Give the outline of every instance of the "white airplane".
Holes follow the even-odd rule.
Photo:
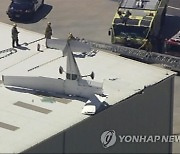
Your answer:
[[[89,114],[91,115],[96,113],[97,111],[101,106],[105,100],[107,96],[108,95],[104,95],[103,90],[103,83],[99,83],[91,80],[86,80],[82,78],[85,77],[90,76],[93,80],[94,78],[94,72],[93,72],[89,75],[82,76],[80,73],[79,69],[73,54],[72,51],[77,51],[89,53],[92,50],[90,46],[90,45],[81,42],[77,40],[74,40],[70,39],[65,42],[67,43],[61,43],[63,42],[57,39],[50,39],[46,41],[49,48],[53,48],[58,49],[63,51],[63,55],[68,57],[67,58],[67,62],[66,71],[60,66],[59,70],[59,74],[66,73],[66,79],[64,80],[60,78],[57,79],[53,78],[42,77],[20,76],[3,76],[2,78],[3,82],[6,87],[20,88],[21,89],[32,90],[50,93],[54,93],[62,95],[75,96],[83,97],[88,99],[88,101],[86,102],[82,111],[83,114]]]

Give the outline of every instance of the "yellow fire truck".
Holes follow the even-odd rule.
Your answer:
[[[119,6],[113,19],[112,26],[109,31],[109,35],[111,36],[111,41],[113,44],[118,43],[124,46],[128,46],[136,48],[145,49],[149,47],[151,51],[152,45],[153,45],[157,44],[156,43],[159,38],[159,36],[166,12],[168,0],[120,0],[119,5]]]

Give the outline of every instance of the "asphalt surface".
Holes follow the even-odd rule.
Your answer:
[[[108,29],[110,28],[114,14],[118,4],[116,0],[97,0],[99,1],[91,0],[45,0],[45,6],[39,10],[34,19],[28,22],[18,23],[18,26],[26,29],[38,32],[43,34],[47,23],[49,20],[52,24],[53,32],[53,37],[61,38],[66,39],[69,32],[73,33],[76,36],[83,38],[99,41],[106,42],[110,42],[110,39],[108,35]],[[7,14],[6,16],[6,11],[10,2],[9,0],[0,0],[1,3],[0,8],[0,21],[12,25],[14,22],[9,20]]]
[[[52,24],[53,32],[53,37],[61,38],[66,39],[69,32],[73,33],[75,37],[76,36],[87,39],[97,41],[103,42],[110,43],[110,39],[108,35],[108,30],[111,25],[113,17],[118,6],[118,0],[45,0],[45,6],[37,12],[36,16],[31,21],[22,23],[18,22],[18,27],[19,27],[33,31],[43,34],[47,23],[49,20]],[[170,0],[166,18],[165,23],[163,29],[163,38],[169,38],[180,30],[180,0]],[[175,79],[174,96],[174,134],[180,134],[180,77],[176,75]],[[11,0],[0,0],[0,22],[6,23],[11,25],[15,22],[9,20],[8,16],[6,15],[6,11]],[[180,153],[180,143],[173,143],[173,153]],[[24,41],[20,39],[20,43]]]

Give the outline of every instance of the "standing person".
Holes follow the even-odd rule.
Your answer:
[[[51,39],[52,33],[51,22],[48,22],[45,32],[45,38],[47,39]]]
[[[76,39],[71,32],[70,34],[69,32],[68,40],[72,40],[70,39],[75,40]]]
[[[48,22],[45,32],[46,44],[46,48],[47,46],[47,39],[51,39],[52,33],[51,22]]]
[[[15,42],[16,44],[16,46],[20,46],[18,42],[19,42],[18,35],[19,31],[18,33],[17,26],[17,24],[13,24],[13,27],[11,33],[12,31],[12,47],[15,47]]]

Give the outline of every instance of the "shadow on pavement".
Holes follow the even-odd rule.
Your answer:
[[[19,49],[22,50],[30,50],[30,49],[24,46],[20,45],[20,46],[15,47]]]

